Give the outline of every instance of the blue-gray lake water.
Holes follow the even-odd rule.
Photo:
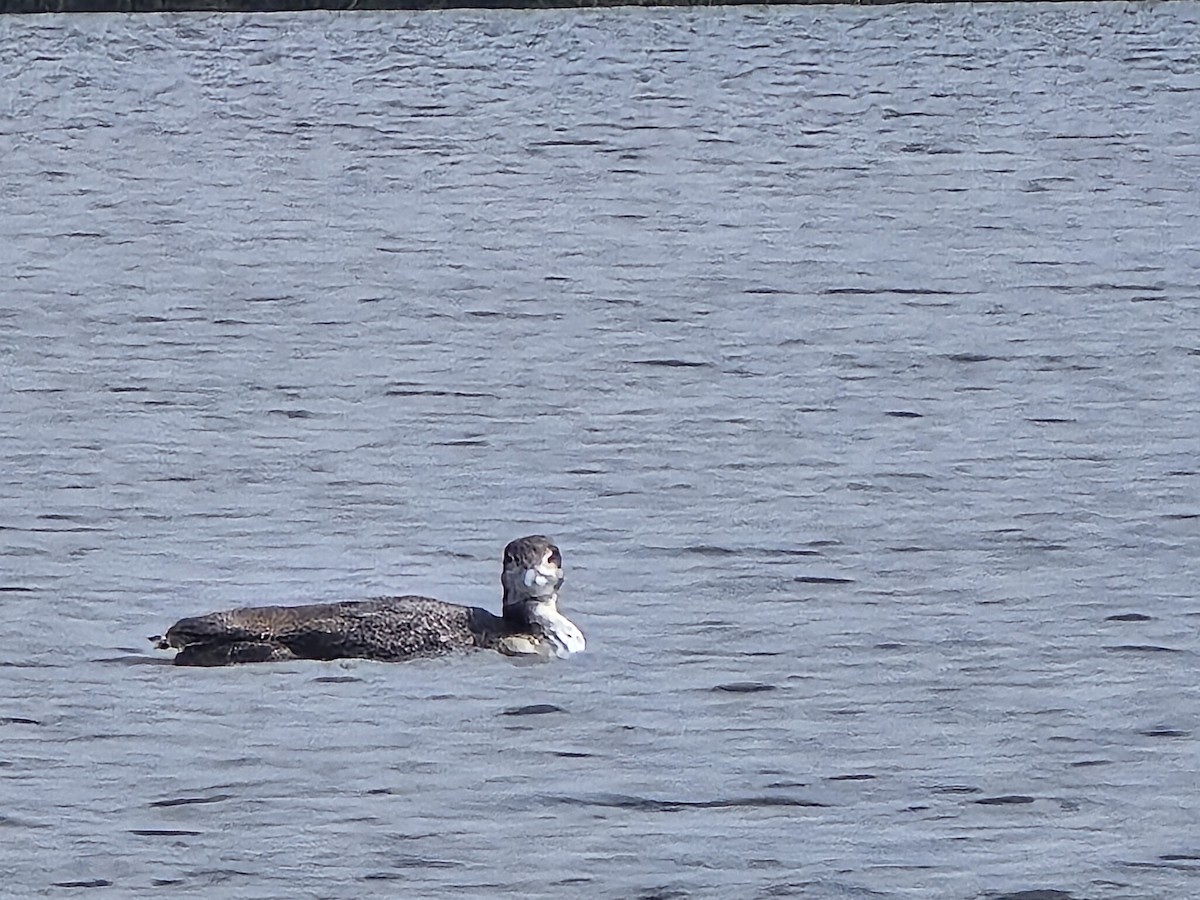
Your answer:
[[[311,14],[23,17],[0,21],[0,887],[14,896],[289,898],[1181,898],[1200,894],[1200,201],[1200,3]],[[240,605],[415,592],[497,608],[503,543],[531,531],[555,536],[568,566],[562,606],[589,637],[583,657],[528,667],[488,654],[394,665],[355,661],[200,670],[175,668],[146,641],[180,616]]]

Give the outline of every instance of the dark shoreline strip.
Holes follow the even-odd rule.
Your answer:
[[[557,9],[629,6],[725,6],[748,5],[847,5],[876,6],[893,5],[913,0],[777,0],[764,3],[753,0],[0,0],[0,14],[83,13],[167,13],[190,12],[262,13],[328,10],[332,11],[401,10],[410,11],[456,9]],[[961,3],[965,0],[915,0],[923,4]],[[982,0],[982,2],[1014,2],[1014,0]]]

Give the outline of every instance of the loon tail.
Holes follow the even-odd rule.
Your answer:
[[[229,642],[197,643],[189,644],[181,648],[174,659],[174,664],[180,666],[201,666],[206,667],[231,665],[245,663],[270,662],[298,659],[296,655],[287,647],[279,643],[271,641],[233,641]]]

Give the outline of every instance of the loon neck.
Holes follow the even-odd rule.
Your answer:
[[[585,639],[578,627],[557,610],[557,593],[545,598],[527,598],[514,602],[506,595],[502,617],[517,630],[533,632],[542,636],[558,657],[563,658],[585,650]]]
[[[557,610],[557,593],[541,598],[526,596],[520,596],[506,590],[503,599],[502,615],[505,621],[515,628],[521,630],[535,630],[538,622],[538,610],[548,606],[551,610]]]

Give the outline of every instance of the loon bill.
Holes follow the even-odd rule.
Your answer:
[[[500,617],[478,607],[468,607],[419,596],[400,596],[312,605],[241,608],[178,620],[164,635],[151,638],[159,649],[177,649],[175,665],[208,666],[301,659],[328,660],[351,657],[393,662],[463,650],[490,649],[512,656],[566,657],[585,650],[584,634],[557,609],[558,591],[564,579],[560,550],[549,538],[535,534],[512,541],[505,547],[502,572],[503,606]]]

